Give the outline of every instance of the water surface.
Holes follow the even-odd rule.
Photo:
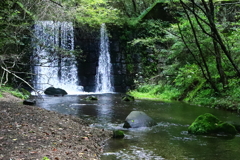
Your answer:
[[[65,114],[72,114],[84,119],[90,123],[92,127],[106,128],[110,130],[120,129],[124,131],[126,135],[124,139],[111,139],[107,141],[104,149],[104,153],[101,158],[102,160],[127,159],[145,159],[150,160],[173,159],[206,160],[239,160],[240,135],[236,135],[235,137],[217,136],[205,136],[188,134],[187,129],[190,124],[194,121],[197,116],[204,113],[211,113],[218,117],[220,120],[238,123],[239,119],[239,114],[208,108],[190,105],[178,102],[166,102],[147,100],[137,100],[134,102],[122,102],[120,94],[97,94],[99,101],[87,101],[83,99],[89,95],[81,95],[58,97],[44,97],[44,101],[38,100],[37,105],[46,109],[56,111]],[[158,123],[157,126],[132,129],[126,129],[122,128],[125,119],[129,113],[134,110],[143,111],[151,117]]]

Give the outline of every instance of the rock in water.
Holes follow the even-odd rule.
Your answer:
[[[188,132],[194,134],[217,134],[221,133],[229,135],[233,135],[237,134],[237,131],[234,126],[228,123],[220,121],[218,118],[213,115],[209,113],[205,113],[205,114],[198,116],[196,120],[188,127]]]
[[[157,124],[154,120],[145,113],[141,111],[132,111],[127,117],[124,124],[123,128],[130,128],[147,127],[151,127]]]
[[[129,95],[126,95],[122,96],[122,101],[134,101],[134,97]]]
[[[114,131],[113,132],[113,138],[120,138],[118,139],[123,138],[124,138],[124,132],[120,130],[116,130]]]
[[[97,100],[99,99],[95,96],[88,96],[83,100]]]
[[[60,88],[48,87],[50,88],[48,88],[43,92],[47,95],[62,96],[66,95],[67,94],[68,94],[66,91]]]

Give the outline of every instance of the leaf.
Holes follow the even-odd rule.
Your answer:
[[[36,154],[38,152],[36,151],[33,151],[29,153],[33,154]]]

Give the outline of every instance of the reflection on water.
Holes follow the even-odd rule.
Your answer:
[[[44,97],[45,101],[38,101],[37,105],[44,108],[66,114],[72,114],[84,119],[92,124],[91,126],[95,127],[106,128],[112,130],[117,129],[124,130],[126,135],[124,139],[110,139],[105,146],[104,153],[101,158],[103,160],[126,159],[145,159],[152,160],[171,159],[224,160],[230,159],[235,160],[239,160],[239,152],[240,136],[238,135],[234,137],[214,136],[197,136],[188,134],[187,128],[194,120],[199,115],[207,112],[213,114],[223,121],[235,122],[235,123],[239,121],[239,117],[237,114],[203,107],[193,106],[178,102],[172,103],[144,100],[137,100],[134,102],[122,102],[120,94],[99,94],[95,97],[98,97],[98,101],[87,101],[83,99],[89,95],[83,95],[59,97]],[[159,125],[149,128],[126,129],[122,128],[125,119],[129,113],[134,110],[138,110],[143,111],[155,120]]]

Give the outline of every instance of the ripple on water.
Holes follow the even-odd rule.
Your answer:
[[[108,159],[107,157],[111,158],[120,159],[136,160],[137,159],[154,160],[164,160],[164,158],[160,156],[154,155],[154,153],[152,151],[146,150],[142,148],[136,146],[132,146],[131,148],[127,150],[125,149],[121,150],[117,152],[110,152],[104,153],[102,158],[100,159]]]

